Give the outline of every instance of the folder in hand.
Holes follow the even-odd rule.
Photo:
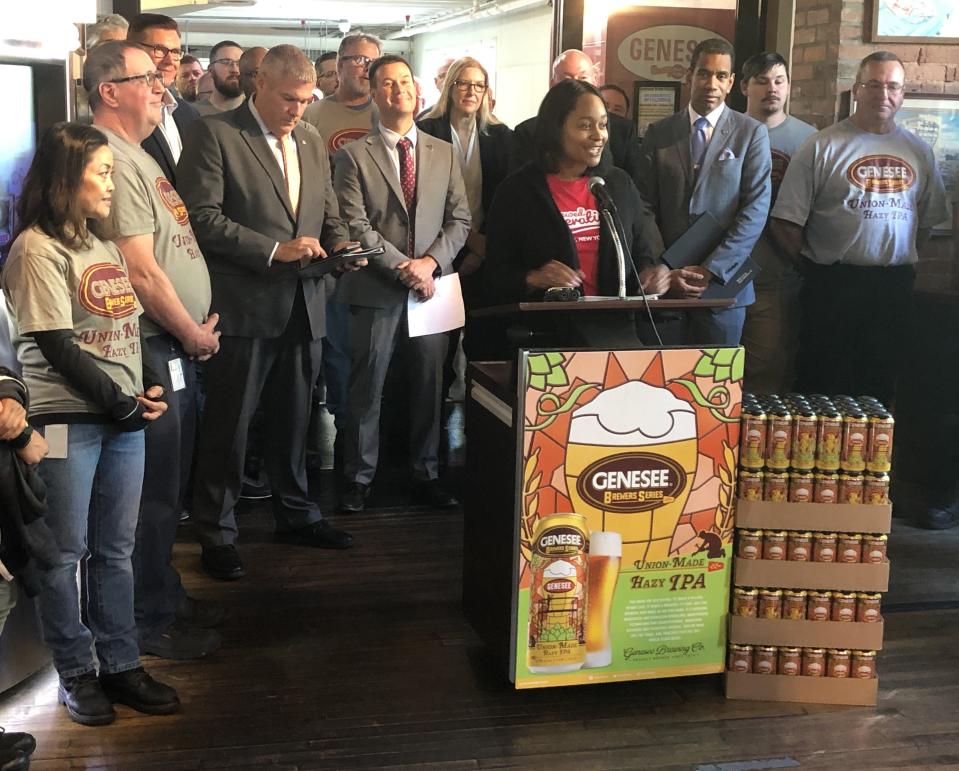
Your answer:
[[[701,265],[721,241],[725,231],[722,225],[709,212],[705,212],[696,219],[693,223],[662,255],[662,260],[670,269],[675,270],[693,265]]]

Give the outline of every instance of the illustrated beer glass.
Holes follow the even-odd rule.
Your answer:
[[[618,578],[622,552],[621,534],[614,532],[591,531],[590,536],[588,563],[588,588],[585,668],[607,667],[612,663],[610,629],[611,610]]]
[[[569,496],[575,511],[585,516],[590,530],[619,532],[622,538],[622,558],[629,566],[640,561],[666,559],[676,525],[691,490],[697,462],[697,428],[694,408],[666,389],[635,380],[605,391],[572,413],[565,459],[565,474]]]

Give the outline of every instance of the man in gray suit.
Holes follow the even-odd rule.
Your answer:
[[[410,450],[414,499],[441,509],[458,503],[437,483],[442,374],[447,334],[409,337],[406,308],[411,291],[421,300],[429,300],[435,292],[434,279],[452,272],[452,260],[466,241],[471,219],[459,166],[448,143],[417,131],[414,121],[417,96],[410,66],[402,57],[387,55],[372,62],[369,72],[370,88],[379,112],[379,125],[371,134],[340,149],[334,156],[334,186],[344,220],[349,223],[350,235],[367,247],[382,246],[386,253],[371,260],[369,268],[343,277],[339,290],[340,301],[350,305],[350,340],[351,374],[349,379],[344,472],[349,485],[341,501],[341,511],[362,511],[377,465],[381,395],[390,362],[396,349],[404,349],[411,397],[410,422]]]
[[[265,453],[278,538],[305,545],[327,548],[347,548],[353,539],[330,525],[307,495],[305,443],[312,387],[318,375],[325,322],[325,277],[320,275],[318,261],[347,243],[347,232],[331,187],[328,155],[322,139],[312,128],[297,124],[311,98],[316,73],[311,62],[295,46],[279,45],[269,51],[258,70],[256,95],[236,109],[194,122],[178,166],[182,195],[211,274],[212,308],[221,314],[220,353],[210,361],[202,374],[207,396],[200,428],[193,519],[203,550],[202,566],[212,576],[226,581],[244,576],[245,570],[235,546],[237,530],[233,508],[239,497],[248,426],[259,401],[267,405]]]
[[[732,46],[722,39],[707,39],[694,48],[687,77],[691,92],[688,108],[650,126],[641,147],[640,192],[654,212],[666,247],[672,245],[702,213],[709,211],[723,226],[724,233],[719,244],[697,264],[671,272],[671,294],[684,298],[698,298],[712,280],[724,284],[734,277],[751,253],[766,224],[770,203],[771,156],[767,128],[760,122],[732,110],[723,103],[734,83]],[[745,307],[755,300],[751,281],[736,295],[734,308],[689,311],[684,342],[697,345],[738,345],[745,317]]]

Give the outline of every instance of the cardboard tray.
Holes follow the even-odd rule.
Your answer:
[[[830,563],[763,560],[749,560],[736,557],[734,561],[733,581],[736,586],[749,587],[766,587],[850,591],[884,592],[888,590],[890,563],[871,564],[867,563]]]
[[[867,533],[890,533],[892,504],[847,504],[791,503],[738,499],[736,503],[735,522],[737,528]]]
[[[882,621],[873,623],[772,619],[730,616],[729,639],[731,643],[791,647],[837,648],[860,650],[881,650],[883,641],[884,625]]]
[[[730,672],[726,671],[725,676],[726,699],[836,704],[867,706],[875,706],[878,698],[878,679],[865,679],[770,675]]]

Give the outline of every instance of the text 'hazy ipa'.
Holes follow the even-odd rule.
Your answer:
[[[575,671],[582,667],[586,656],[586,642],[588,543],[586,523],[584,517],[571,513],[557,513],[542,518],[537,525],[532,543],[527,662],[529,670],[534,673],[555,673]]]
[[[585,666],[589,668],[604,667],[612,664],[612,654],[610,632],[610,624],[612,605],[618,579],[622,552],[621,534],[613,532],[590,531],[588,566],[588,592]]]
[[[590,530],[619,532],[622,538],[624,560],[630,565],[643,560],[666,559],[678,520],[691,490],[697,462],[697,439],[696,416],[693,407],[666,389],[638,381],[632,381],[600,393],[595,399],[575,410],[572,415],[566,451],[565,472],[568,491],[575,510],[586,517]]]

